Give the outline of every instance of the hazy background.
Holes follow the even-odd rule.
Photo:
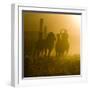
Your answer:
[[[39,31],[40,29],[40,18],[43,18],[44,20],[44,27],[46,24],[47,28],[47,31],[50,32],[50,31],[55,33],[56,34],[60,32],[60,30],[64,28],[67,29],[69,36],[70,49],[69,50],[69,55],[73,55],[80,54],[80,35],[81,19],[81,15],[71,14],[63,14],[53,13],[37,12],[27,11],[23,11],[24,28],[25,33],[27,31]]]

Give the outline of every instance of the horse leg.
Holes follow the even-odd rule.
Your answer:
[[[66,56],[68,53],[68,48],[65,53]]]
[[[44,56],[47,56],[47,49],[45,47],[45,52]]]
[[[58,56],[60,56],[60,52],[58,52]]]
[[[56,52],[56,58],[58,55],[56,50]]]
[[[48,57],[50,57],[51,52],[51,48],[50,50],[49,48]]]
[[[58,56],[58,52],[56,50],[56,58]]]

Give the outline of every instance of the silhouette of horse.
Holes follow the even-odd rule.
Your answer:
[[[40,39],[36,42],[36,46],[34,51],[34,55],[38,56],[36,57],[43,56],[48,56],[49,57],[53,48],[54,48],[54,41],[56,40],[55,36],[53,32],[49,32],[46,38],[44,39],[40,38],[42,39]]]
[[[51,53],[54,47],[54,43],[56,39],[54,33],[52,32],[50,32],[47,37],[46,40],[45,45],[44,43],[45,56],[50,56]]]
[[[66,30],[65,29],[63,33],[60,32],[60,34],[57,34],[57,39],[55,48],[56,52],[56,56],[58,56],[62,55],[62,56],[67,54],[69,50],[69,45],[68,38],[68,34]]]
[[[69,50],[69,44],[68,40],[66,40],[62,39],[61,42],[62,43],[61,46],[61,54],[63,55],[67,55],[67,54]]]
[[[60,56],[61,52],[61,41],[60,34],[57,34],[57,39],[55,48],[56,52],[56,56]]]

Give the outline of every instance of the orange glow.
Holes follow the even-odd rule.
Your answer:
[[[44,25],[48,26],[47,27],[47,31],[50,32],[54,32],[55,34],[55,35],[60,32],[61,29],[65,28],[67,31],[69,35],[69,42],[70,44],[69,55],[80,54],[80,35],[81,19],[81,15],[78,15],[74,14],[76,15],[72,14],[74,15],[70,14],[64,14],[50,13],[46,13],[42,12],[44,13],[38,12],[23,12],[24,27],[24,31],[39,31],[40,26],[39,23],[40,25],[39,21],[40,23],[40,18],[43,18],[44,20]]]

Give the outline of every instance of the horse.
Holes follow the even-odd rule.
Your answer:
[[[57,39],[55,47],[56,52],[56,56],[62,56],[60,55],[64,56],[62,55],[67,55],[67,54],[69,50],[69,46],[68,37],[65,37],[67,36],[63,34],[65,33],[60,34],[62,33],[58,34],[57,35]]]
[[[56,52],[56,56],[60,56],[61,52],[61,41],[60,34],[57,34],[57,39],[55,47]]]
[[[49,57],[53,48],[54,48],[54,41],[56,40],[55,36],[53,32],[49,32],[46,38],[44,39],[40,38],[42,39],[40,39],[36,42],[36,46],[34,51],[34,55],[38,56],[36,57],[43,56],[48,56]]]
[[[56,39],[56,38],[53,32],[50,32],[47,37],[46,40],[45,45],[44,43],[45,47],[44,48],[45,52],[45,56],[48,56],[49,57],[54,47],[54,43]]]

